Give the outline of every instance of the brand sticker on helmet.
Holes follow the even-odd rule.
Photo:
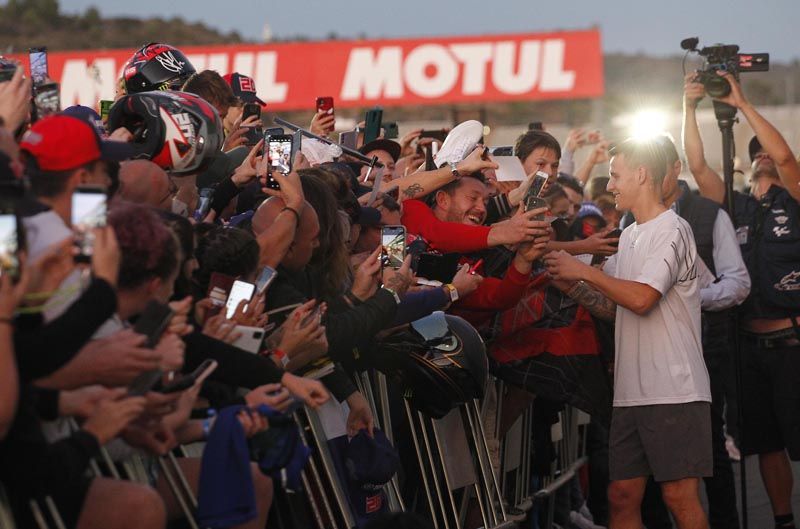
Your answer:
[[[175,58],[172,51],[166,51],[161,54],[156,56],[155,59],[166,69],[172,72],[177,73],[181,73],[186,63]]]

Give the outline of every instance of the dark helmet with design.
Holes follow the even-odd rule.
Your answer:
[[[488,372],[488,361],[484,342],[476,330],[466,321],[456,316],[436,312],[431,315],[413,323],[411,330],[391,335],[380,342],[371,354],[366,355],[364,363],[379,370],[401,385],[404,395],[414,408],[434,418],[441,418],[458,405],[483,396]]]
[[[221,151],[223,139],[223,128],[219,115],[212,105],[197,95],[166,90],[138,93],[125,96],[118,100],[110,110],[108,120],[108,131],[124,127],[134,135],[133,144],[138,150],[137,158],[150,159],[166,170],[177,175],[195,173],[204,170]]]
[[[122,74],[127,94],[137,93],[158,90],[178,90],[196,70],[184,53],[171,45],[160,43],[150,43],[137,50],[124,66]]]

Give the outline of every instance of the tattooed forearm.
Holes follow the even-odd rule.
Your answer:
[[[404,189],[402,192],[405,198],[412,199],[416,196],[424,193],[424,188],[418,183],[413,183]]]
[[[614,321],[616,314],[616,303],[609,299],[603,294],[582,281],[578,281],[565,293],[570,297],[586,308],[593,316],[606,321]]]

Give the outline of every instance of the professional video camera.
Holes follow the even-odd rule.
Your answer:
[[[697,71],[697,81],[703,84],[709,96],[718,98],[727,96],[730,92],[730,85],[715,72],[719,71],[729,71],[738,81],[740,72],[760,72],[769,70],[769,53],[739,53],[739,45],[718,44],[697,50],[699,39],[695,37],[681,40],[681,48],[691,52],[695,52],[704,57],[705,61],[702,69]]]

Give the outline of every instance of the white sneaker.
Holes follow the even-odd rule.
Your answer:
[[[437,168],[448,163],[457,163],[463,160],[476,146],[483,134],[483,124],[476,120],[468,120],[461,123],[452,129],[447,136],[441,148],[434,157],[434,162]]]
[[[575,511],[571,511],[569,515],[569,523],[571,527],[579,529],[606,529],[602,526],[595,525],[591,520],[586,518],[580,513]]]

